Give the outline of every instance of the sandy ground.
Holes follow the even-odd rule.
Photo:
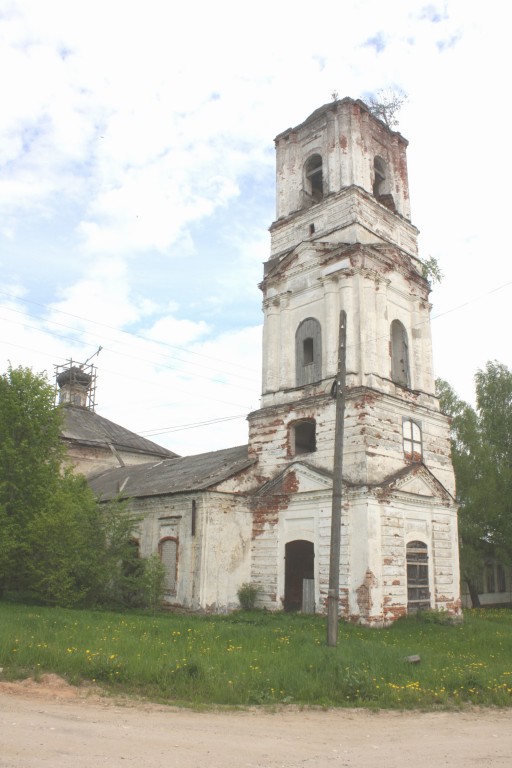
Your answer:
[[[364,768],[434,768],[441,765],[456,768],[512,766],[512,710],[484,710],[449,713],[371,713],[359,710],[301,711],[288,709],[272,713],[261,711],[199,713],[155,705],[107,699],[90,690],[72,688],[55,676],[48,675],[39,683],[28,681],[15,684],[0,682],[0,768],[38,768],[42,766],[84,768],[103,766],[140,766],[147,768],[327,768],[346,766]]]

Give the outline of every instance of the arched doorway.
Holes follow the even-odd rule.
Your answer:
[[[296,540],[287,543],[285,547],[285,584],[284,607],[286,611],[297,611],[302,609],[303,603],[303,585],[304,579],[314,580],[314,543],[304,540]]]

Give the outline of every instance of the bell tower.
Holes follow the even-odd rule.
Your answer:
[[[347,315],[346,402],[344,454],[345,507],[341,567],[344,580],[339,600],[345,615],[370,623],[384,623],[407,610],[428,606],[458,611],[458,554],[454,479],[450,456],[449,426],[435,396],[430,325],[429,282],[423,277],[417,242],[418,231],[411,222],[406,157],[407,140],[374,117],[362,101],[345,98],[320,107],[300,125],[280,133],[276,139],[276,219],[270,228],[271,252],[261,284],[264,316],[261,408],[250,415],[249,451],[257,460],[260,480],[267,482],[299,465],[326,476],[333,471],[335,409],[331,392],[337,368],[339,315],[343,309]],[[310,511],[315,520],[310,537],[315,545],[317,604],[322,605],[326,578],[319,552],[325,560],[326,542],[318,537],[331,512],[327,507],[321,512]],[[407,546],[423,544],[430,567],[422,585],[410,585],[407,580]],[[274,526],[277,537],[288,537],[285,511]],[[283,579],[276,577],[277,594]]]

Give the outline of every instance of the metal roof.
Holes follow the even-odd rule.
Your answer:
[[[64,417],[61,435],[64,439],[85,445],[98,446],[106,446],[113,445],[116,450],[141,454],[146,454],[150,457],[177,457],[177,454],[147,439],[142,437],[86,408],[69,405],[62,406]]]
[[[253,464],[255,460],[248,457],[248,445],[235,447],[191,456],[166,459],[156,462],[147,463],[109,470],[89,481],[89,485],[97,497],[103,500],[108,500],[119,496],[128,497],[141,497],[204,490],[216,485]]]

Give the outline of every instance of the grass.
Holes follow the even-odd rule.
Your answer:
[[[174,614],[111,613],[35,607],[0,603],[0,663],[4,680],[55,672],[74,684],[92,680],[110,691],[139,695],[151,700],[191,706],[217,705],[236,706],[282,704],[387,708],[415,708],[458,707],[464,704],[506,706],[512,705],[512,611],[496,609],[466,612],[463,625],[441,624],[429,613],[421,619],[410,617],[382,630],[340,624],[338,648],[325,646],[326,622],[324,617],[256,612],[240,612],[225,616],[205,616]],[[422,656],[419,664],[409,664],[404,657],[415,654]]]

